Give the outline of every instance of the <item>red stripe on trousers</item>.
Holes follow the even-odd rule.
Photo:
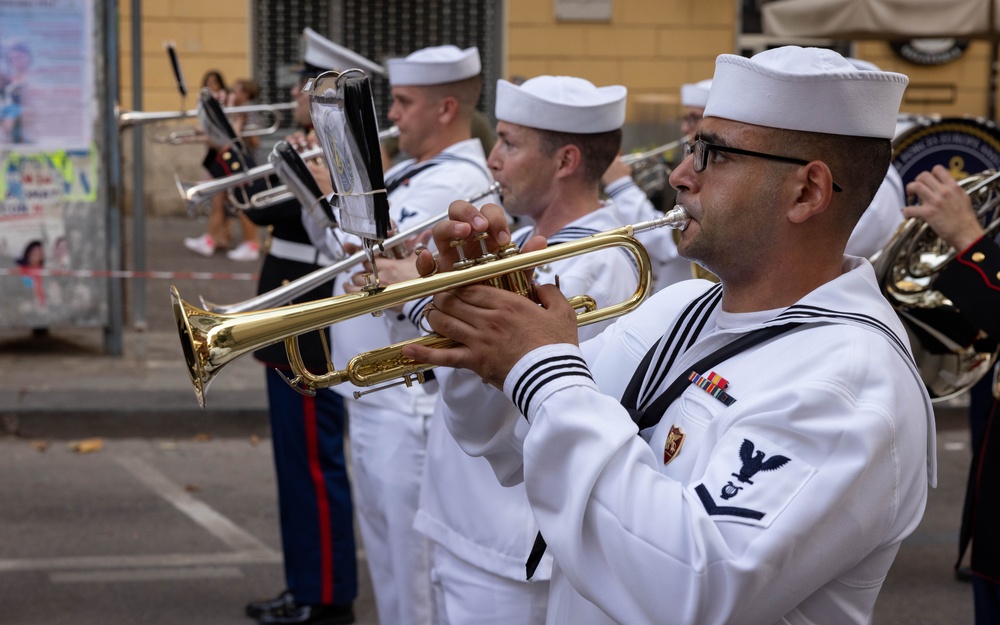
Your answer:
[[[312,477],[316,494],[319,527],[321,555],[321,604],[333,604],[333,574],[332,539],[330,527],[330,513],[323,474],[320,464],[315,401],[314,397],[305,396],[303,406],[310,472]]]

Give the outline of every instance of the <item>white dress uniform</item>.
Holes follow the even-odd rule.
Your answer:
[[[366,552],[380,618],[383,623],[430,623],[432,618],[429,548],[426,539],[411,528],[417,507],[430,418],[436,398],[418,387],[397,386],[353,399],[353,390],[363,390],[347,384],[333,387],[348,399],[353,489],[360,531]],[[403,180],[388,196],[391,218],[400,230],[445,212],[452,201],[472,197],[487,189],[492,181],[479,139],[469,139],[451,146],[422,164],[404,160],[386,173],[387,186]],[[351,358],[363,352],[387,346],[393,342],[383,319],[366,315],[335,324],[330,328],[333,363],[342,369]],[[343,285],[351,276],[342,274],[336,282],[335,294],[344,293]],[[486,197],[481,202],[496,202],[496,197]]]
[[[693,278],[691,262],[678,254],[673,229],[667,228],[658,228],[636,234],[636,238],[645,246],[653,265],[654,292],[676,282]],[[633,224],[662,217],[664,213],[656,209],[642,190],[630,176],[624,176],[605,186],[605,192],[612,201],[624,224]]]
[[[874,197],[853,231],[846,247],[846,254],[869,258],[885,246],[904,219],[902,210],[906,203],[905,193],[901,176],[891,163],[887,174]]]
[[[441,625],[465,623],[474,624],[544,623],[551,557],[546,557],[529,584],[525,580],[525,562],[538,531],[522,485],[503,488],[497,481],[486,460],[469,456],[462,451],[442,422],[447,405],[438,400],[429,434],[426,464],[415,528],[435,543],[433,576]],[[631,253],[621,249],[611,248],[562,260],[539,268],[534,275],[538,283],[552,284],[558,275],[561,291],[568,296],[589,294],[600,308],[623,301],[634,293],[638,283],[637,265]],[[607,205],[569,224],[548,239],[550,246],[596,234],[622,225],[612,206]],[[595,336],[612,321],[580,327],[581,341]],[[519,247],[531,237],[534,228],[528,227],[515,232],[511,238]],[[451,370],[437,370],[439,381]],[[457,409],[474,413],[467,404]]]
[[[933,412],[896,315],[882,296],[869,262],[845,256],[844,273],[786,309],[739,314],[720,311],[721,285],[689,280],[669,287],[583,346],[549,345],[527,354],[506,377],[503,395],[464,369],[451,375],[441,389],[448,404],[476,404],[477,411],[450,413],[449,428],[468,453],[487,456],[502,484],[523,482],[535,517],[554,557],[547,622],[568,624],[641,623],[867,623],[879,590],[901,541],[918,526],[935,469]],[[646,352],[658,346],[638,393],[640,409],[712,350],[756,328],[799,321],[805,325],[714,365],[694,378],[656,424],[641,433],[619,401]]]

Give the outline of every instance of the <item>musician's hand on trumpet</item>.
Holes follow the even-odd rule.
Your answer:
[[[307,134],[301,131],[297,131],[285,137],[285,141],[289,143],[294,149],[300,153],[310,150],[319,146],[318,140],[314,132],[311,131]]]
[[[548,344],[565,343],[578,344],[577,315],[556,285],[535,285],[536,303],[527,297],[486,285],[473,285],[434,295],[431,311],[424,318],[434,331],[459,343],[453,348],[429,348],[415,343],[402,348],[403,355],[422,363],[470,369],[487,382],[501,389],[509,371],[528,352]],[[480,211],[467,202],[458,201],[451,204],[448,212],[451,219],[440,223],[434,229],[435,242],[440,252],[436,261],[427,249],[418,254],[417,266],[422,276],[450,270],[463,258],[451,244],[454,239],[466,239],[472,246],[473,235],[487,232],[490,252],[510,242],[509,228],[503,210],[489,203]],[[544,237],[535,236],[526,243],[522,253],[546,248]]]
[[[321,159],[315,159],[304,162],[320,190],[326,197],[333,193],[334,189],[329,169],[321,161]]]
[[[479,243],[473,240],[473,236],[482,233],[486,233],[485,244],[489,252],[494,253],[501,247],[510,243],[511,239],[508,221],[502,209],[495,204],[485,204],[480,210],[465,200],[455,200],[449,207],[449,218],[436,224],[432,231],[433,238],[439,252],[437,257],[428,250],[422,250],[418,255],[416,261],[418,270],[422,276],[432,275],[439,271],[446,272],[454,269],[454,264],[464,257],[475,256],[480,250]],[[458,250],[452,246],[452,242],[458,239],[467,239],[461,257]]]
[[[922,172],[906,186],[907,195],[917,196],[918,202],[904,207],[903,212],[907,218],[916,217],[925,220],[936,233],[959,252],[965,250],[983,236],[984,230],[972,205],[971,199],[942,165],[936,165],[932,170]]]

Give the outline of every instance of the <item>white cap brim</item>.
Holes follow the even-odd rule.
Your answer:
[[[472,47],[461,50],[455,46],[448,45],[422,49],[403,58],[390,59],[387,63],[389,81],[392,86],[422,86],[452,83],[473,77],[481,73],[481,63],[478,48]]]
[[[687,107],[692,107],[703,108],[706,106],[712,83],[711,78],[697,83],[684,84],[681,88],[681,105]]]
[[[824,49],[787,46],[762,52],[749,59],[740,56],[725,54],[718,57],[713,82],[704,115],[774,128],[862,137],[893,138],[899,107],[908,79],[905,75],[891,72],[861,71],[837,53]]]
[[[303,30],[306,38],[306,50],[302,60],[307,64],[324,70],[334,70],[343,71],[349,69],[360,69],[369,74],[385,75],[386,71],[384,67],[347,48],[333,42],[308,27]]]
[[[538,129],[562,132],[590,134],[620,129],[625,121],[627,88],[617,85],[598,88],[588,81],[579,78],[563,76],[541,76],[526,81],[519,86],[502,79],[497,81],[496,116],[498,120]]]

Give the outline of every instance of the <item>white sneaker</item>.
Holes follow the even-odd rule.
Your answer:
[[[226,255],[230,259],[236,261],[255,261],[259,259],[260,253],[259,245],[248,241],[244,241],[238,245],[235,249],[228,251]]]
[[[214,240],[207,234],[198,237],[188,238],[184,238],[184,244],[187,249],[203,256],[210,257],[214,254],[216,247]]]

